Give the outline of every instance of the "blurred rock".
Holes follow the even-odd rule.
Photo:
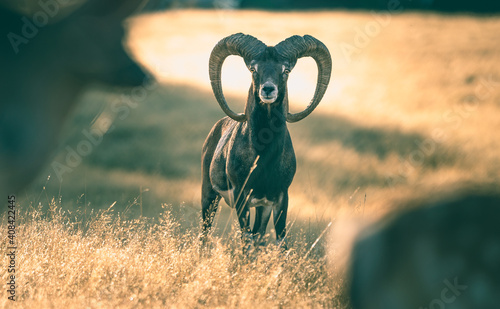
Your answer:
[[[351,272],[351,296],[353,308],[382,308],[386,309],[423,308],[497,308],[500,301],[500,195],[484,193],[472,193],[458,197],[445,198],[439,201],[410,204],[411,210],[379,223],[366,231],[358,240],[353,249]]]
[[[131,57],[123,42],[126,36],[125,30],[122,24],[126,18],[140,9],[145,1],[139,0],[76,1],[78,5],[69,7],[64,6],[55,1],[40,2],[37,8],[32,1],[21,2],[17,8],[11,1],[3,0],[0,4],[0,33],[5,39],[0,42],[0,108],[2,112],[0,116],[0,192],[7,194],[17,193],[28,185],[48,162],[58,143],[58,138],[68,117],[82,92],[90,85],[97,83],[109,87],[121,87],[125,89],[142,86],[147,77],[144,71]],[[68,170],[73,167],[61,166],[62,170]],[[75,161],[74,167],[81,162]]]

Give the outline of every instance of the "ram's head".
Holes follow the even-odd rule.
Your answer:
[[[296,122],[308,116],[320,102],[326,90],[330,79],[332,62],[328,49],[323,43],[311,36],[293,36],[281,42],[275,46],[269,46],[252,36],[239,33],[223,38],[214,48],[210,56],[209,69],[211,83],[216,99],[225,113],[234,120],[241,122],[248,120],[245,113],[237,114],[230,109],[223,95],[221,80],[221,71],[224,60],[230,55],[241,56],[252,75],[252,82],[251,91],[259,104],[272,104],[283,102],[287,105],[286,118],[288,122]],[[298,59],[307,56],[314,58],[318,67],[318,79],[314,97],[304,111],[293,114],[288,112],[287,91],[287,80]]]

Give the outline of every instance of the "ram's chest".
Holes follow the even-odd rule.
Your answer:
[[[239,166],[240,170],[233,168],[228,171],[228,177],[231,189],[219,192],[230,206],[234,205],[236,201],[241,202],[245,201],[249,207],[266,206],[274,206],[280,202],[288,187],[286,184],[292,181],[283,181],[286,175],[275,170],[267,169],[261,167],[257,164],[254,168],[248,168],[244,170],[244,165]]]
[[[222,138],[214,157],[211,175],[212,184],[225,200],[233,203],[237,200],[244,199],[251,206],[271,206],[278,202],[292,182],[295,171],[295,158],[291,141],[289,137],[265,145],[264,151],[255,149],[251,142],[247,128],[243,125],[236,125],[231,132]],[[218,175],[222,177],[214,177]]]
[[[246,192],[252,191],[252,196],[256,199],[256,203],[276,202],[281,194],[287,190],[292,181],[295,168],[293,164],[289,163],[285,164],[281,158],[268,158],[256,154],[251,150],[247,150],[243,153],[235,153],[228,162],[227,169],[230,182],[235,188],[242,189]]]

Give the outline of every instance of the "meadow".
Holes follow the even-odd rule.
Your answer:
[[[130,20],[128,46],[137,60],[157,78],[158,84],[117,94],[96,87],[86,92],[68,124],[56,155],[32,187],[18,195],[18,267],[16,308],[53,307],[83,308],[218,307],[316,307],[349,308],[346,273],[350,245],[358,230],[387,214],[399,210],[400,202],[441,193],[466,184],[500,184],[500,140],[497,133],[500,129],[500,21],[494,17],[405,12],[400,13],[323,11],[291,12],[178,10],[141,15]],[[290,191],[289,221],[290,251],[281,254],[272,244],[251,259],[242,257],[235,214],[222,202],[218,216],[213,248],[209,256],[199,256],[201,146],[212,125],[224,116],[212,94],[208,77],[208,57],[217,40],[237,32],[249,33],[271,46],[294,34],[309,34],[324,42],[333,57],[333,72],[329,88],[320,106],[305,120],[289,126],[299,166]],[[229,57],[222,73],[226,96],[234,108],[242,110],[251,80],[241,58]],[[302,59],[290,75],[289,96],[293,110],[298,111],[308,103],[314,91],[316,72],[314,60]],[[0,307],[14,307],[5,295],[0,300]],[[54,169],[54,161],[69,168],[63,171]],[[82,153],[82,141],[92,146]],[[0,230],[1,239],[6,239],[6,228]],[[7,256],[2,256],[2,265],[7,265]],[[1,278],[7,283],[7,272]]]

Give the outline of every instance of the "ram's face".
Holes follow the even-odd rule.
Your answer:
[[[264,104],[272,104],[279,98],[283,98],[286,92],[286,84],[291,68],[290,63],[277,55],[270,49],[265,50],[258,58],[250,62],[249,69],[252,74],[252,78],[254,93],[260,99],[259,101]]]

